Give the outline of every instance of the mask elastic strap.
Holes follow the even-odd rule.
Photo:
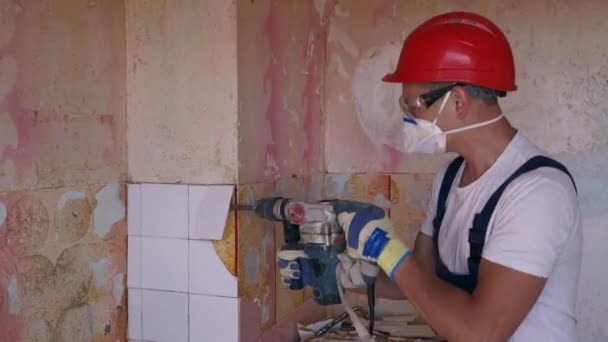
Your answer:
[[[441,134],[445,135],[450,134],[456,133],[473,129],[489,125],[498,121],[504,117],[504,114],[500,113],[502,114],[492,119],[482,122],[463,127],[443,132]],[[436,133],[437,134],[432,134],[427,136],[418,142],[418,144],[421,144],[427,140],[439,134],[441,133]]]
[[[437,122],[439,117],[443,111],[444,108],[451,94],[451,90],[444,95],[444,96],[439,109],[437,117],[434,119],[433,123],[435,126]]]
[[[492,119],[482,122],[463,127],[451,130],[444,132],[444,134],[448,134],[461,132],[464,131],[481,127],[489,125],[494,123],[498,121],[504,117],[503,113],[500,114],[500,115]]]

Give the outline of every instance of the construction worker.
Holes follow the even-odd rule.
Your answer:
[[[341,265],[355,280],[358,260],[375,261],[390,278],[390,286],[378,286],[386,293],[400,291],[436,331],[450,341],[576,341],[575,307],[582,248],[581,216],[574,181],[566,168],[551,158],[512,126],[504,116],[497,99],[516,89],[514,63],[510,46],[502,31],[487,18],[472,13],[452,12],[431,18],[413,31],[405,40],[396,70],[384,78],[384,82],[401,83],[403,91],[399,100],[405,115],[403,121],[403,150],[407,152],[440,153],[454,152],[460,155],[439,171],[435,180],[425,220],[413,246],[407,246],[396,233],[390,220],[381,208],[371,208],[338,215],[346,235],[348,255],[355,261]],[[364,286],[353,279],[351,287]]]

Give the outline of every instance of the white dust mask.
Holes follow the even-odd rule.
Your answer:
[[[436,123],[444,108],[452,91],[448,91],[443,99],[437,116],[433,122],[420,119],[415,119],[408,117],[404,118],[403,133],[403,148],[406,153],[446,153],[447,135],[477,128],[491,124],[501,119],[505,115],[503,114],[486,121],[455,129],[444,132]]]

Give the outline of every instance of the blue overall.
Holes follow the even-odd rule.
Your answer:
[[[528,160],[507,179],[503,183],[492,195],[486,203],[482,210],[474,216],[472,226],[469,230],[468,240],[470,249],[470,255],[467,261],[468,264],[469,274],[458,274],[450,272],[441,259],[439,252],[438,237],[441,226],[446,210],[446,204],[449,192],[460,168],[463,162],[463,158],[459,157],[453,160],[448,167],[441,184],[437,202],[436,215],[433,221],[433,245],[436,264],[436,273],[439,278],[470,293],[476,288],[478,276],[479,266],[485,242],[487,228],[493,213],[502,194],[510,183],[521,175],[541,167],[551,167],[560,170],[568,175],[576,188],[574,180],[565,166],[558,162],[550,158],[542,156],[535,156]]]

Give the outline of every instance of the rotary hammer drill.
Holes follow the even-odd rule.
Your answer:
[[[346,252],[346,241],[343,230],[338,223],[337,216],[343,212],[352,212],[372,205],[367,203],[345,200],[331,200],[312,203],[299,201],[281,197],[272,197],[258,200],[252,205],[237,205],[237,210],[251,210],[258,216],[262,218],[283,223],[284,237],[284,243],[280,249],[285,250],[302,250],[311,258],[313,273],[312,287],[314,300],[321,305],[340,304],[336,274],[336,267],[339,261],[337,255]],[[369,309],[370,329],[374,318],[375,276],[364,275],[367,288]],[[289,288],[295,290],[303,288],[302,279],[292,279]]]

